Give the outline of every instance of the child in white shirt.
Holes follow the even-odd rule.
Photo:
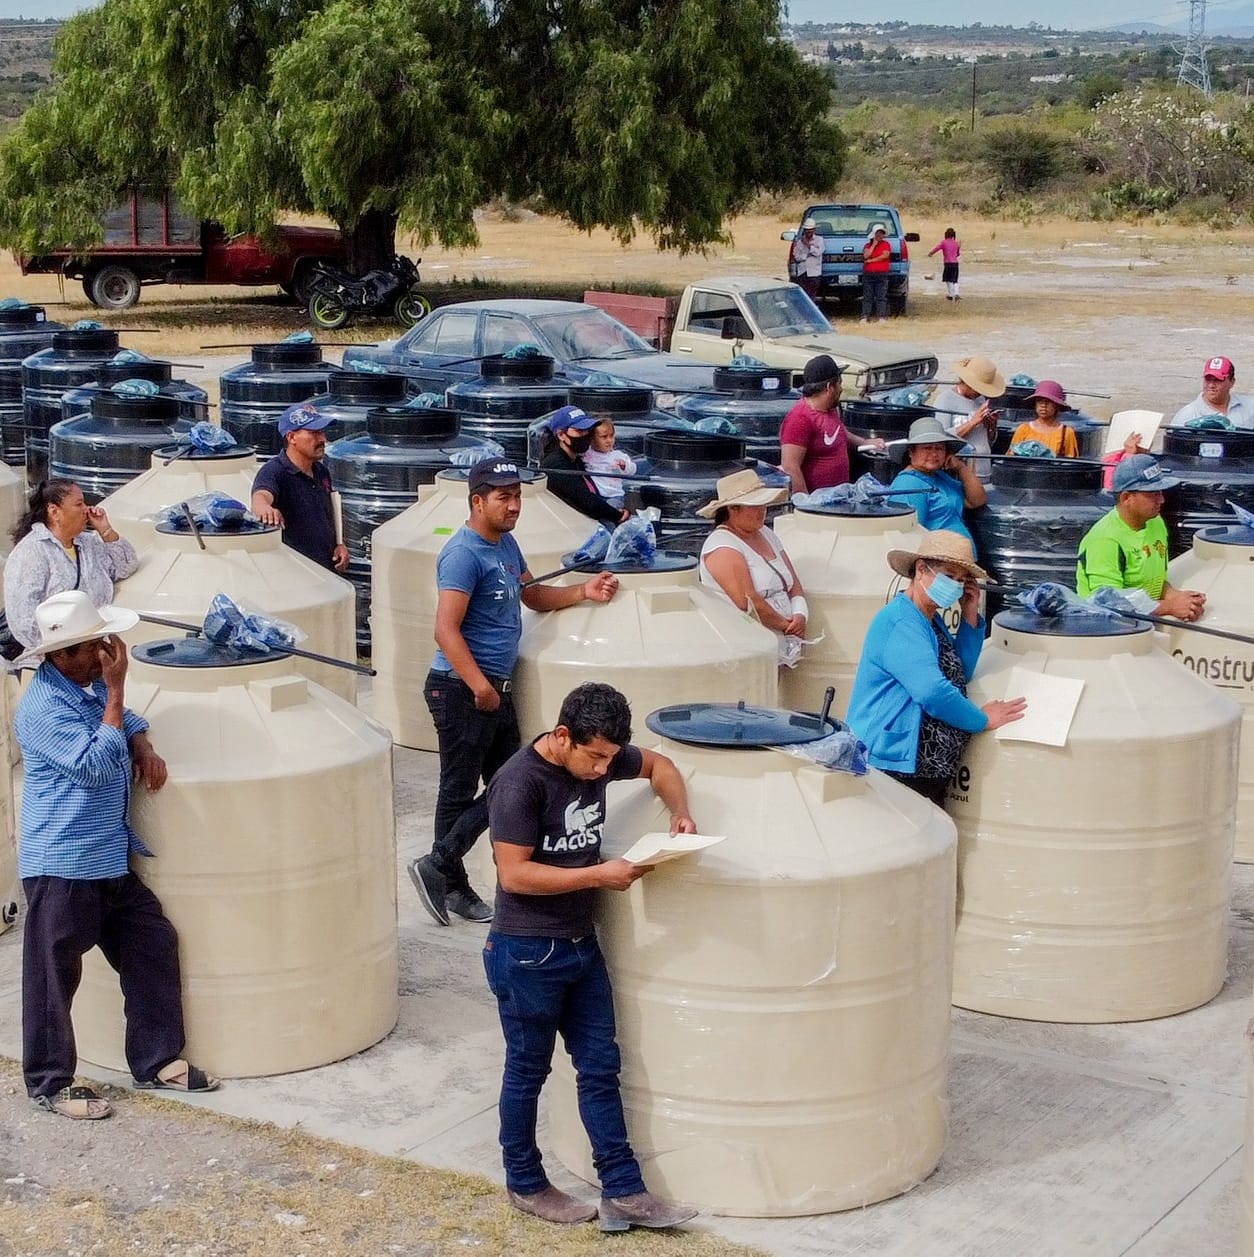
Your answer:
[[[583,467],[590,473],[595,490],[611,505],[621,509],[625,503],[625,488],[622,476],[634,474],[637,470],[635,461],[626,453],[614,448],[615,430],[613,422],[603,418],[592,431],[590,448],[582,454]]]

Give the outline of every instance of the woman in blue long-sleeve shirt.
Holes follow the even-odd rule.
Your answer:
[[[926,534],[917,551],[892,550],[887,557],[893,570],[910,579],[908,585],[874,617],[867,634],[855,679],[846,720],[868,748],[871,766],[886,771],[939,806],[943,806],[948,782],[958,767],[968,736],[1021,718],[1025,700],[995,700],[978,707],[966,697],[966,685],[974,671],[983,643],[983,620],[979,613],[978,581],[988,577],[976,563],[969,538],[944,529]],[[940,612],[959,604],[962,618],[956,635],[949,634]]]

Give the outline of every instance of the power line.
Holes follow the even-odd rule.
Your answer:
[[[1205,23],[1207,0],[1189,0],[1190,7],[1189,26],[1185,45],[1182,52],[1177,81],[1180,86],[1192,86],[1209,98],[1212,94],[1212,90],[1205,38]]]

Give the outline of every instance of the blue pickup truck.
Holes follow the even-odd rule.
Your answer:
[[[892,252],[888,291],[889,312],[893,315],[904,315],[908,301],[910,266],[908,244],[920,241],[918,233],[903,233],[899,212],[891,206],[868,204],[815,204],[806,208],[801,219],[814,218],[816,235],[823,241],[823,260],[818,294],[820,302],[860,302],[862,294],[862,249],[874,224],[884,224]],[[800,232],[800,223],[798,229],[783,231],[781,238],[790,244]]]

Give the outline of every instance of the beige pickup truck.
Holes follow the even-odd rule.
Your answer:
[[[846,396],[864,396],[933,379],[938,371],[937,356],[918,347],[835,332],[821,311],[799,286],[777,278],[736,276],[707,279],[688,285],[679,298],[651,298],[600,292],[585,293],[585,300],[601,306],[629,326],[654,340],[658,348],[720,366],[743,354],[791,372],[793,385],[799,384],[806,361],[825,352],[846,367]]]

